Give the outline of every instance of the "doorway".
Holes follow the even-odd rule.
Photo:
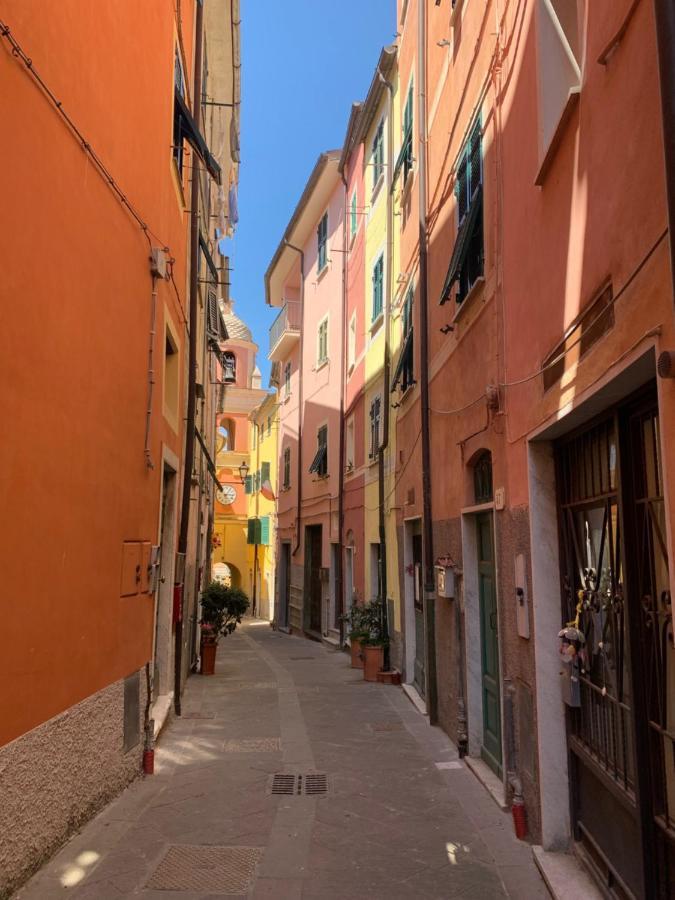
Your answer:
[[[322,585],[321,574],[322,552],[322,525],[315,525],[305,527],[305,596],[306,600],[305,611],[305,630],[319,638],[321,637],[322,617]]]
[[[405,520],[404,543],[404,573],[406,669],[406,682],[414,687],[421,698],[426,697],[426,658],[423,580],[423,557],[421,519]]]
[[[153,679],[154,689],[154,699],[163,694],[168,694],[172,688],[173,658],[172,622],[173,610],[173,571],[175,555],[176,525],[176,471],[165,462],[163,468],[159,531],[160,555],[159,573],[156,602],[154,642],[155,646]]]
[[[498,777],[502,778],[502,743],[499,654],[493,524],[492,512],[483,512],[475,516],[478,599],[480,622],[481,685],[482,697],[482,735],[481,756]]]
[[[287,630],[289,626],[289,601],[291,566],[291,545],[287,541],[280,544],[279,590],[279,609],[278,614],[277,627],[281,629]]]
[[[555,444],[555,460],[561,567],[562,624],[578,630],[570,673],[563,679],[573,835],[587,865],[610,896],[641,899],[673,897],[675,882],[675,750],[674,724],[675,655],[669,587],[658,406],[654,382],[647,389]]]

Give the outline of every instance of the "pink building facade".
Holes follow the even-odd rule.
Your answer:
[[[340,586],[339,522],[341,421],[344,348],[342,262],[344,238],[344,186],[338,174],[339,151],[321,154],[265,276],[267,302],[282,309],[270,332],[270,358],[278,365],[280,491],[278,507],[278,588],[277,623],[292,630],[336,640],[339,636]]]

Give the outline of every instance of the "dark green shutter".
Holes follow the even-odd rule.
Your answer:
[[[252,518],[249,518],[247,524],[247,544],[251,545],[255,544],[255,531],[256,519]]]
[[[251,475],[247,475],[245,481],[245,494],[251,494],[252,492],[252,477]]]
[[[263,462],[261,466],[261,477],[262,483],[270,479],[270,462]]]

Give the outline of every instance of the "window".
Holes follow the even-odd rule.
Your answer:
[[[319,273],[323,271],[327,264],[328,217],[328,212],[325,212],[319,223],[317,230],[317,270]]]
[[[373,400],[370,407],[370,448],[369,455],[372,460],[377,456],[381,441],[381,397],[377,396]]]
[[[320,322],[318,330],[317,364],[320,365],[328,361],[328,316]]]
[[[486,503],[492,501],[493,497],[492,462],[490,451],[485,450],[480,453],[475,462],[473,474],[474,478],[474,500],[476,504]]]
[[[356,312],[354,312],[351,317],[349,322],[348,343],[348,368],[351,372],[355,364],[356,356]]]
[[[175,104],[174,111],[173,134],[173,156],[180,174],[182,175],[183,159],[183,137],[181,131],[181,120],[177,105]],[[185,88],[183,68],[178,48],[175,48],[174,71],[174,92],[184,98],[185,96]]]
[[[289,490],[291,483],[291,452],[290,447],[285,447],[283,454],[283,479],[282,483],[285,490]]]
[[[548,154],[556,144],[555,138],[566,120],[566,114],[579,96],[581,80],[581,44],[577,0],[539,0],[537,22],[538,59],[539,141],[539,156],[542,169],[546,168]],[[544,172],[540,171],[537,184],[542,180]]]
[[[440,302],[444,303],[448,299],[454,283],[458,282],[456,297],[457,303],[461,303],[484,270],[483,209],[482,153],[481,124],[480,119],[475,123],[457,165],[455,192],[458,214],[458,231],[443,289]]]
[[[412,284],[408,290],[403,305],[401,320],[402,326],[402,341],[400,355],[394,373],[392,381],[392,392],[399,386],[402,393],[415,383],[414,377],[413,334],[413,310],[414,290]]]
[[[346,471],[352,471],[355,464],[355,425],[353,416],[348,419],[346,426],[345,454],[346,460]]]
[[[374,322],[381,316],[383,309],[383,255],[380,255],[373,269],[372,280],[372,322]]]
[[[236,380],[236,358],[234,353],[228,351],[223,354],[223,381],[226,383],[234,383]]]
[[[357,194],[355,189],[351,194],[350,209],[350,238],[354,238],[357,231],[358,224],[357,215]]]
[[[263,485],[271,480],[271,466],[269,462],[261,462],[261,486]]]
[[[327,456],[327,437],[328,431],[327,426],[322,426],[317,433],[317,451],[310,467],[309,472],[316,473],[318,477],[324,477],[328,475]]]
[[[289,397],[291,393],[291,365],[290,361],[285,364],[284,369],[284,393],[285,397]]]
[[[373,190],[374,192],[384,171],[384,120],[382,119],[377,127],[373,141],[372,150]]]
[[[183,142],[187,139],[194,151],[203,162],[210,175],[219,182],[221,178],[221,170],[218,163],[211,153],[197,123],[193,117],[186,103],[185,90],[184,72],[178,48],[176,48],[174,62],[174,102],[173,135],[172,145],[173,149],[173,156],[180,175],[182,176],[183,158]]]
[[[245,494],[253,494],[253,475],[247,475],[245,479]]]
[[[177,343],[168,327],[165,331],[164,381],[164,413],[170,421],[177,425],[179,406],[179,357]]]
[[[396,180],[401,170],[403,171],[403,184],[405,185],[413,164],[413,119],[414,101],[413,82],[410,83],[403,114],[403,132],[401,148],[395,166],[392,181]]]

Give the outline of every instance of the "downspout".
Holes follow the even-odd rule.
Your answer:
[[[389,442],[390,400],[389,396],[390,386],[390,318],[393,262],[393,230],[392,215],[393,211],[392,182],[394,161],[393,156],[393,85],[386,79],[378,66],[378,75],[388,92],[387,112],[388,122],[387,206],[387,260],[384,327],[383,372],[383,391],[382,395],[383,415],[383,436],[378,448],[378,502],[380,557],[380,579],[382,602],[383,633],[389,638],[387,560],[385,505],[385,455]],[[384,670],[390,670],[390,649],[388,641],[384,650]]]
[[[157,285],[158,276],[153,271],[152,278],[151,311],[149,341],[148,368],[148,392],[145,434],[144,453],[147,469],[154,469],[154,464],[151,457],[150,443],[151,423],[153,408],[153,390],[155,382],[154,363],[154,346],[156,331]]]
[[[671,0],[655,0],[655,12],[659,67],[662,114],[662,124],[665,165],[671,270],[673,298],[675,302],[675,244],[673,236],[675,225],[675,7]]]
[[[424,610],[426,654],[427,708],[431,724],[436,724],[438,717],[436,670],[434,571],[433,532],[431,495],[429,390],[428,367],[428,309],[426,209],[427,205],[426,162],[427,129],[426,110],[426,3],[418,2],[417,74],[419,98],[418,105],[419,127],[419,276],[420,301],[420,384],[422,460],[424,579]]]
[[[345,624],[342,618],[346,608],[343,581],[344,513],[344,483],[345,461],[344,410],[347,367],[345,348],[347,313],[347,265],[348,257],[347,220],[349,205],[347,181],[343,171],[341,177],[344,186],[342,269],[342,304],[340,350],[341,369],[339,419],[340,427],[339,450],[338,497],[338,546],[336,580],[336,597],[339,610],[339,640],[341,648],[345,641]]]
[[[181,513],[178,552],[186,557],[187,552],[195,436],[196,392],[197,334],[199,262],[199,191],[200,163],[197,154],[192,152],[190,244],[189,324],[188,371],[188,387]],[[177,585],[180,592],[179,609],[175,631],[174,701],[176,715],[181,716],[181,685],[185,567],[181,584]],[[194,65],[193,116],[198,124],[200,119],[203,29],[203,3],[196,3],[196,23]]]
[[[296,517],[297,529],[295,545],[291,555],[295,556],[299,550],[301,538],[302,506],[302,428],[303,406],[303,356],[304,338],[303,334],[304,312],[305,266],[304,251],[290,243],[286,238],[284,244],[299,254],[301,270],[301,288],[300,299],[301,311],[300,316],[301,320],[298,377],[299,381],[298,394],[298,442],[297,465],[297,513]]]

